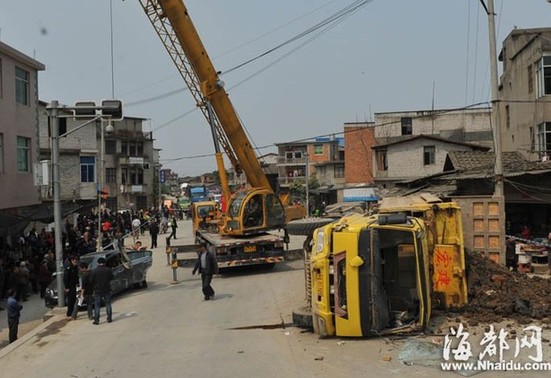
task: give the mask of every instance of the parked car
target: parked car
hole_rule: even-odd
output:
[[[105,250],[98,252],[92,252],[81,256],[79,263],[84,262],[88,263],[90,271],[96,268],[98,259],[102,257],[106,259],[106,266],[113,270],[114,276],[111,286],[114,294],[118,293],[130,287],[147,287],[146,275],[148,270],[152,264],[152,251],[146,250],[136,250],[121,252],[117,250]],[[44,299],[47,307],[53,308],[58,305],[57,284],[56,276],[46,290]]]

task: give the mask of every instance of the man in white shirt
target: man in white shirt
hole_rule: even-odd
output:
[[[132,221],[132,233],[134,240],[139,239],[141,222],[140,221],[136,216]]]

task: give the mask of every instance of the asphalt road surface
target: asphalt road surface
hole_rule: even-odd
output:
[[[403,376],[428,377],[457,374],[432,367],[406,366],[397,360],[404,340],[383,338],[377,339],[319,339],[316,335],[292,326],[292,310],[304,304],[304,273],[301,259],[278,264],[273,270],[254,270],[215,276],[212,285],[216,293],[214,300],[203,301],[200,277],[191,274],[191,267],[178,268],[178,282],[173,282],[172,270],[167,266],[163,234],[160,239],[162,245],[154,251],[154,263],[148,275],[149,288],[123,292],[115,297],[113,303],[113,323],[107,323],[103,308],[99,325],[93,325],[81,311],[77,320],[67,320],[62,309],[54,311],[57,315],[16,342],[0,350],[1,376],[12,377],[291,377],[342,377]],[[192,242],[190,238],[181,240],[183,236],[190,233],[190,221],[180,221],[178,231],[178,239],[172,244]],[[500,376],[494,372],[484,373],[483,377]],[[303,240],[295,240],[296,245],[301,246]],[[141,238],[149,243],[149,235]]]

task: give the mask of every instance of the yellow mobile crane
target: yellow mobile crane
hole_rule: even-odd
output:
[[[223,195],[227,208],[217,231],[197,230],[196,237],[198,241],[207,243],[215,249],[219,265],[223,267],[253,263],[270,263],[282,261],[283,246],[288,237],[278,238],[265,232],[283,228],[286,222],[286,217],[284,207],[278,195],[274,192],[246,135],[238,116],[208,55],[182,0],[140,0],[141,5],[193,96],[198,106],[210,124],[215,149],[217,165],[220,176]],[[251,189],[231,195],[223,161],[222,150],[226,154],[236,171],[245,173]],[[231,237],[240,239],[232,243]]]

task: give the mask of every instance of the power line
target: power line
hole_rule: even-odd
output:
[[[288,45],[307,36],[312,33],[333,23],[339,23],[340,18],[346,18],[350,15],[371,2],[373,0],[355,0],[353,3],[338,11],[329,17],[325,19],[304,31],[282,43],[258,55],[223,72],[225,74],[231,73],[231,72],[251,63]]]
[[[428,112],[431,114],[423,114],[416,116],[410,118],[414,119],[419,119],[443,115],[452,112],[476,108],[482,105],[489,105],[489,102],[481,102],[462,107],[454,108],[439,110],[440,111]],[[342,130],[344,131],[333,132],[294,140],[286,143],[292,144],[293,143],[309,142],[318,138],[323,138],[344,135],[348,132],[355,132],[358,130]],[[181,160],[185,160],[208,157],[215,157],[214,153],[207,154],[186,156],[169,159],[160,159],[164,162],[172,162]],[[397,120],[370,126],[374,128],[387,126],[401,123],[401,120]],[[262,146],[255,147],[255,150],[260,150],[274,147],[274,144],[271,144]]]

